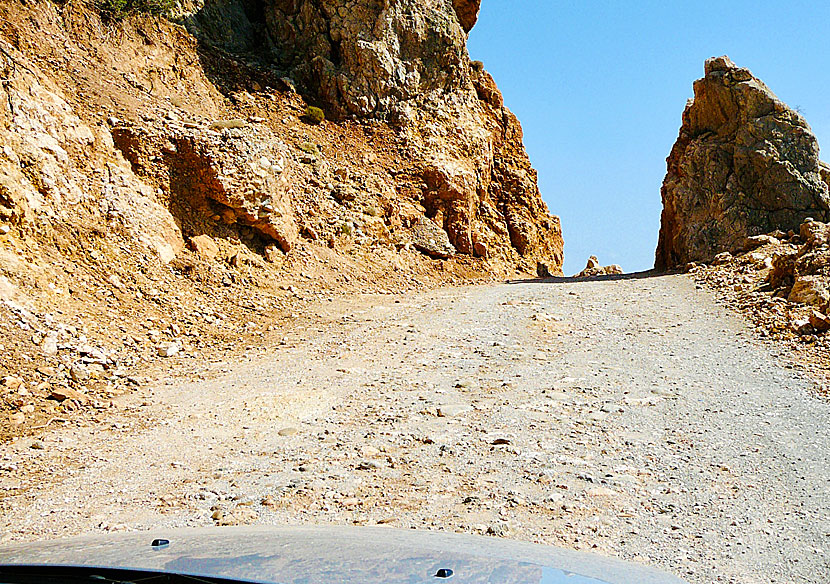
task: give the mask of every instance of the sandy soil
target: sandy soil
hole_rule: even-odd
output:
[[[170,379],[124,401],[121,410],[0,446],[0,528],[6,541],[57,537],[90,531],[244,523],[301,524],[374,524],[490,534],[593,551],[663,568],[696,583],[826,582],[830,577],[830,404],[813,396],[813,383],[799,370],[781,365],[771,345],[759,345],[747,325],[684,275],[611,280],[530,282],[443,290],[405,296],[362,296],[318,304],[314,315],[234,362],[204,362],[195,369],[170,370]]]

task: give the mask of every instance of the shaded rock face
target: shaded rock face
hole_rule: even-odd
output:
[[[271,63],[297,82],[302,90],[318,98],[333,116],[371,116],[392,110],[396,102],[411,99],[432,90],[451,91],[468,83],[466,35],[476,21],[479,2],[472,0],[398,0],[260,0],[245,2],[238,0],[209,0],[202,9],[186,19],[189,29],[210,43],[233,51],[264,54]]]
[[[807,216],[825,220],[830,216],[830,197],[823,176],[827,171],[820,161],[817,141],[803,117],[780,101],[766,86],[746,69],[738,67],[725,56],[706,60],[705,77],[694,83],[694,96],[685,109],[680,134],[667,161],[668,171],[662,187],[663,212],[655,265],[657,269],[669,269],[694,261],[709,260],[720,252],[740,249],[747,237],[778,230],[796,230]]]
[[[461,24],[465,31],[468,32],[472,29],[477,21],[481,2],[481,0],[453,0],[453,6]]]

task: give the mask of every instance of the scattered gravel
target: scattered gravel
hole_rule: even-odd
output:
[[[366,296],[320,305],[314,325],[280,333],[284,343],[238,362],[206,364],[202,379],[170,380],[98,424],[50,429],[36,440],[25,437],[0,447],[0,526],[5,540],[33,540],[96,530],[251,523],[290,524],[375,524],[487,534],[587,550],[656,566],[696,583],[827,583],[830,563],[830,404],[810,394],[812,382],[798,370],[781,365],[766,346],[756,344],[749,328],[684,275],[616,280],[552,281],[445,290],[402,297]]]

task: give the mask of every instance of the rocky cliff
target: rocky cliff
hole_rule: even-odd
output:
[[[137,12],[103,19],[97,7],[81,0],[37,1],[0,3],[0,307],[5,358],[0,368],[2,407],[29,422],[46,418],[50,407],[86,403],[122,391],[129,368],[167,358],[197,358],[218,339],[255,343],[309,301],[337,292],[386,292],[535,272],[538,264],[561,274],[562,242],[558,219],[548,214],[523,146],[521,125],[505,106],[493,79],[466,54],[466,35],[479,13],[477,1],[286,0],[182,2],[175,22]],[[307,115],[311,104],[326,111],[325,121]]]
[[[536,178],[523,149],[521,126],[505,106],[496,85],[479,63],[471,63],[466,48],[467,32],[476,24],[479,1],[380,2],[365,0],[313,2],[309,0],[244,2],[237,0],[215,0],[183,18],[190,31],[205,44],[245,55],[268,70],[325,110],[330,118],[380,121],[394,130],[403,147],[408,186],[416,182],[415,197],[404,197],[402,203],[413,203],[417,208],[404,210],[404,223],[413,224],[413,215],[425,215],[445,230],[456,253],[495,258],[520,264],[529,273],[540,260],[556,273],[561,267],[561,234],[557,219],[549,216],[536,187]],[[329,173],[320,170],[324,183],[342,187]],[[401,181],[382,176],[377,179],[398,190]],[[358,173],[367,173],[366,164]]]
[[[748,70],[737,66],[725,56],[706,60],[705,77],[694,82],[694,97],[686,106],[679,136],[667,160],[668,170],[662,188],[663,211],[656,260],[657,269],[665,270],[694,261],[707,261],[719,253],[740,249],[748,237],[779,230],[797,230],[806,217],[825,220],[830,216],[830,198],[827,184],[822,177],[827,168],[820,162],[818,144],[805,119],[781,101]]]

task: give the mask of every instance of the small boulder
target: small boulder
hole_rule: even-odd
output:
[[[808,316],[810,325],[817,331],[824,332],[830,330],[830,317],[821,312],[814,310]]]
[[[77,383],[86,383],[90,378],[90,374],[88,370],[83,366],[79,364],[73,364],[70,368],[70,375],[71,379]]]
[[[488,248],[486,244],[477,240],[474,244],[474,255],[478,257],[484,258],[488,258]]]
[[[824,277],[816,275],[810,275],[806,276],[798,276],[795,280],[794,284],[788,298],[790,302],[805,304],[823,309],[830,303],[830,290],[828,290],[828,280]]]
[[[438,417],[455,417],[464,413],[472,411],[472,408],[469,406],[461,404],[450,404],[441,406],[437,409],[437,413]]]
[[[50,399],[62,402],[66,400],[72,400],[84,403],[88,402],[89,398],[86,394],[68,387],[57,387],[52,389],[48,399]]]
[[[600,265],[597,257],[595,256],[591,256],[588,261],[586,265],[586,267],[584,271],[596,270],[596,269],[600,268]]]
[[[801,240],[810,247],[814,247],[826,245],[830,242],[830,224],[819,222],[809,218],[800,225],[799,234]]]
[[[722,252],[716,255],[711,261],[712,265],[723,265],[729,263],[733,258],[732,254],[727,251],[726,252]]]
[[[0,385],[10,391],[16,390],[18,388],[23,384],[24,380],[20,377],[12,375],[4,376],[0,381]]]
[[[264,251],[265,258],[268,262],[275,263],[281,261],[284,257],[284,255],[276,244],[270,244],[265,246]]]
[[[177,354],[181,349],[181,345],[175,342],[168,342],[164,343],[157,347],[157,352],[159,356],[164,358],[171,357]]]
[[[204,234],[190,238],[189,243],[190,248],[203,258],[209,260],[215,259],[220,253],[220,248],[213,239],[208,235]]]
[[[58,353],[57,336],[55,333],[50,333],[44,337],[40,345],[41,351],[45,356],[53,356]]]
[[[455,255],[456,251],[455,247],[451,244],[447,233],[431,220],[421,217],[413,227],[413,246],[419,251],[431,257],[439,259],[447,259]]]
[[[780,240],[770,235],[758,235],[745,238],[741,247],[744,252],[749,252],[765,245],[769,245],[771,244],[776,245],[780,244]]]

